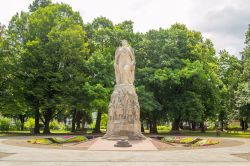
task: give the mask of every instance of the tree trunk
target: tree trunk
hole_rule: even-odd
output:
[[[157,128],[157,120],[153,119],[152,122],[150,130],[151,135],[152,134],[157,134],[158,133]]]
[[[172,124],[172,129],[170,130],[175,131],[179,131],[179,126],[180,120],[178,119],[174,119],[173,123]]]
[[[44,114],[44,129],[43,133],[46,134],[50,134],[50,131],[49,124],[51,120],[52,116],[52,110],[51,109],[47,109],[46,113],[45,111]]]
[[[144,133],[145,131],[144,130],[144,126],[142,121],[141,124],[141,132]]]
[[[245,130],[244,130],[245,132],[248,128],[248,124],[246,120],[245,125]]]
[[[93,131],[93,133],[101,133],[100,129],[101,121],[102,112],[100,111],[98,111],[97,114],[96,122],[95,127]]]
[[[85,129],[86,117],[84,116],[82,116],[82,131],[85,131]],[[84,112],[84,114],[85,114],[85,113]]]
[[[19,115],[20,123],[21,121],[21,124],[20,128],[21,126],[21,131],[25,130],[24,129],[24,125],[25,117],[24,115]]]
[[[148,129],[150,133],[153,129],[152,130],[153,127],[152,122],[149,118],[148,123]]]
[[[224,122],[222,118],[220,122],[221,129],[219,130],[223,131],[224,129]]]
[[[71,132],[75,132],[76,128],[75,124],[76,122],[76,110],[75,108],[72,112],[72,123]]]
[[[241,124],[242,131],[246,131],[248,128],[248,124],[246,120],[245,122],[242,118],[240,121],[240,126]]]
[[[39,108],[37,108],[39,107],[35,108],[35,123],[34,134],[39,134],[40,132],[39,118]]]
[[[149,120],[146,120],[146,130],[149,130],[150,129],[149,124]]]
[[[184,129],[183,124],[183,122],[180,122],[179,126],[181,130],[182,129],[183,130]]]
[[[205,125],[203,120],[200,124],[200,128],[202,133],[205,133]]]
[[[75,128],[79,131],[81,127],[80,124],[81,126],[82,112],[78,111],[77,110],[76,117],[76,121],[77,127]]]
[[[192,122],[192,131],[195,131],[196,129],[196,122]]]

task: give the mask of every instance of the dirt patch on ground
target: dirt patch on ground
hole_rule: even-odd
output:
[[[10,153],[0,152],[0,158],[7,157],[14,154],[15,153]]]
[[[212,145],[206,146],[195,146],[187,147],[183,144],[169,143],[164,143],[159,140],[155,139],[152,139],[151,141],[154,145],[155,146],[160,150],[188,150],[199,149],[216,148],[230,147],[235,146],[239,146],[244,144],[244,142],[236,140],[225,139],[221,139],[215,139],[219,141],[219,144]]]
[[[243,153],[239,154],[231,154],[233,155],[247,160],[250,161],[250,153]]]

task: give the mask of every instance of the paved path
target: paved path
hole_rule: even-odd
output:
[[[200,165],[205,166],[213,166],[217,165],[224,166],[250,166],[250,162],[244,159],[237,157],[231,154],[246,153],[250,153],[250,139],[239,139],[234,138],[234,140],[239,140],[244,142],[245,144],[238,146],[222,148],[215,148],[201,149],[189,150],[167,151],[97,151],[70,150],[52,149],[40,149],[36,148],[20,147],[9,145],[3,144],[2,141],[6,139],[1,138],[0,141],[0,152],[11,153],[16,153],[6,157],[0,158],[0,166],[59,166],[78,166],[82,165],[87,166],[114,166],[116,165],[123,166],[127,165],[132,166],[157,166],[161,165],[168,166],[184,166],[182,165],[191,166],[196,166]]]

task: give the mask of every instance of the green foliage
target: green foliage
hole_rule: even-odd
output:
[[[33,118],[28,118],[24,124],[24,128],[27,130],[31,129],[29,128],[34,128],[35,124],[35,119]]]
[[[163,125],[165,126],[157,126],[157,130],[159,130],[170,131],[171,129],[171,127],[169,126]]]
[[[0,130],[3,131],[9,131],[11,126],[11,119],[10,119],[6,117],[0,117]]]
[[[51,0],[35,0],[31,3],[33,4],[30,4],[29,8],[30,12],[34,12],[35,11],[40,7],[44,8],[45,7],[51,4],[52,4]]]
[[[18,131],[22,130],[21,129],[21,121],[20,120],[16,120],[12,126],[11,125],[11,130]]]
[[[52,120],[54,121],[51,121],[49,127],[51,128],[49,129],[56,130],[66,130],[66,127],[64,123],[61,123],[56,120]]]
[[[240,84],[239,85],[238,90],[236,92],[236,100],[237,106],[240,110],[240,117],[247,121],[249,121],[250,119],[250,110],[249,112],[250,108],[250,83],[248,82],[244,82]]]
[[[104,113],[106,114],[102,114],[101,123],[101,129],[106,129],[108,120],[108,114]]]

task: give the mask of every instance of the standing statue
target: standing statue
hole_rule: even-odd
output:
[[[103,138],[106,139],[145,139],[141,132],[140,114],[140,110],[137,93],[136,95],[134,84],[135,75],[135,61],[134,52],[132,48],[128,44],[126,40],[122,40],[122,46],[117,48],[115,55],[115,60],[114,64],[116,83],[113,93],[112,93],[109,105],[107,131]]]
[[[115,54],[115,61],[114,65],[115,71],[116,83],[117,85],[122,84],[133,84],[134,80],[135,64],[135,59],[133,49],[130,47],[129,46],[126,40],[122,40],[122,47],[118,47]]]

